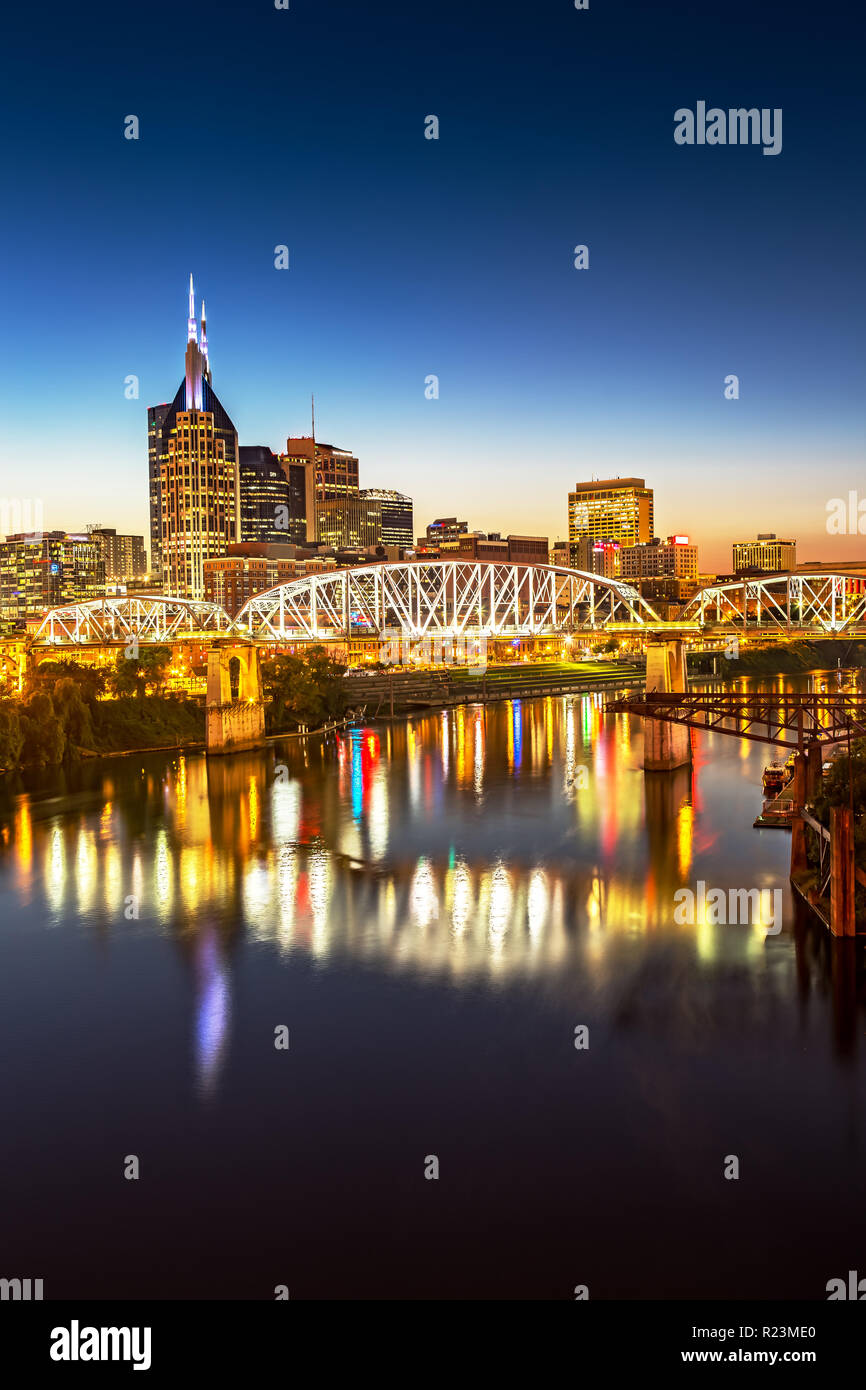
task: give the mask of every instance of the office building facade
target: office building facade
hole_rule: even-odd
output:
[[[222,555],[229,544],[240,541],[240,494],[238,432],[212,388],[206,329],[205,306],[202,302],[201,340],[199,344],[193,287],[191,275],[185,376],[169,408],[153,407],[149,410],[149,460],[158,460],[159,489],[151,488],[151,506],[159,507],[158,577],[167,595],[197,599],[204,598],[204,560]],[[151,533],[155,529],[151,513]]]
[[[9,535],[0,545],[0,621],[6,627],[23,627],[27,621],[43,616],[49,609],[69,603],[103,597],[105,592],[105,567],[101,543],[87,535],[55,531],[42,533]]]
[[[625,580],[668,577],[696,582],[699,572],[698,547],[690,542],[689,537],[684,535],[675,535],[663,540],[656,538],[645,544],[623,547],[621,553],[621,575]]]
[[[654,535],[653,490],[647,488],[644,479],[628,477],[576,484],[568,497],[568,523],[570,552],[575,569],[581,567],[578,563],[578,542],[582,539],[598,542],[616,542],[622,547],[650,541]]]
[[[733,543],[733,570],[735,574],[744,571],[775,572],[788,572],[796,569],[796,540],[779,539],[774,533],[760,533],[755,540]]]

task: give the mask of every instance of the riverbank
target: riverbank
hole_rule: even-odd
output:
[[[813,641],[797,641],[782,645],[753,646],[745,643],[740,644],[735,654],[728,656],[723,653],[688,653],[689,676],[716,676],[720,679],[733,681],[744,676],[771,676],[803,674],[823,670],[835,670],[840,660],[843,669],[866,669],[866,641],[829,639]]]

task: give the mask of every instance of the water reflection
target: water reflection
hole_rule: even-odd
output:
[[[7,788],[0,806],[0,865],[19,903],[37,905],[52,926],[77,922],[101,937],[133,930],[156,931],[192,945],[196,1067],[201,1095],[212,1094],[228,1046],[233,953],[243,940],[320,962],[353,957],[378,967],[463,984],[535,980],[561,992],[588,985],[596,996],[620,996],[632,972],[643,970],[658,939],[704,966],[760,970],[797,952],[798,981],[805,998],[817,978],[832,976],[832,946],[806,950],[811,931],[799,925],[787,889],[787,836],[750,829],[759,794],[762,748],[712,735],[696,736],[694,764],[670,774],[642,773],[640,727],[626,716],[604,717],[605,697],[592,695],[459,708],[308,743],[287,742],[265,752],[218,759],[181,755],[167,764],[155,756],[82,767]],[[767,941],[761,928],[673,924],[674,893],[698,877],[723,888],[745,884],[786,890],[783,936]],[[847,982],[834,987],[834,1001],[847,1016],[837,1035],[853,1048],[857,997]]]

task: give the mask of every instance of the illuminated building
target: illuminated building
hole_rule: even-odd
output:
[[[653,490],[647,488],[644,479],[629,477],[578,483],[568,496],[569,516],[569,546],[575,568],[581,568],[577,563],[577,543],[582,538],[597,541],[618,542],[620,546],[630,546],[651,540],[654,526],[653,507]]]
[[[151,471],[151,532],[154,528],[154,506],[159,512],[159,577],[167,594],[198,599],[204,596],[203,561],[224,554],[227,545],[240,540],[240,508],[238,436],[233,424],[212,388],[204,306],[202,302],[201,344],[198,340],[192,279],[191,275],[185,376],[170,407],[152,407],[149,411],[149,459],[159,464],[159,485],[156,489]]]
[[[586,573],[596,574],[605,578],[619,577],[621,547],[618,541],[607,539],[595,539],[584,535],[571,547],[572,567]]]
[[[119,583],[147,578],[147,560],[143,535],[119,535],[115,529],[102,527],[97,525],[88,525],[87,530],[88,536],[99,544],[105,568],[105,583]]]
[[[381,544],[382,538],[381,504],[376,500],[359,494],[335,498],[317,499],[316,510],[317,544],[340,549],[352,549],[361,550]]]
[[[698,580],[698,546],[690,543],[688,536],[674,535],[663,541],[657,538],[645,544],[623,547],[621,553],[621,576],[625,579],[668,577],[687,580]]]
[[[306,472],[304,467],[274,454],[266,445],[239,446],[240,524],[242,542],[305,544],[307,537],[306,508]]]
[[[451,546],[455,548],[459,545],[460,537],[468,533],[468,522],[460,521],[455,517],[436,519],[426,527],[426,538],[418,538],[418,544],[437,547]]]
[[[307,558],[307,553],[290,543],[276,544],[245,542],[228,546],[225,555],[204,561],[204,597],[209,601],[220,604],[233,617],[248,599],[286,582],[302,577],[311,571],[325,568],[325,561]]]
[[[411,498],[397,491],[382,488],[361,490],[359,494],[360,498],[378,507],[380,516],[380,543],[386,546],[411,547],[413,543],[414,520],[413,515],[413,503]]]
[[[796,540],[779,540],[774,533],[760,533],[755,541],[735,542],[733,546],[733,568],[735,573],[747,570],[766,572],[784,572],[793,571],[796,567]]]
[[[103,597],[105,590],[105,566],[99,542],[85,535],[56,532],[9,535],[0,545],[0,621],[7,626],[23,626],[27,619],[40,616],[49,609],[65,603]]]

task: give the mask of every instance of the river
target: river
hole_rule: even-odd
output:
[[[1,1275],[44,1278],[46,1298],[272,1298],[280,1285],[294,1298],[573,1298],[579,1284],[594,1298],[824,1298],[827,1280],[866,1266],[863,1190],[864,1012],[853,947],[832,943],[792,900],[787,881],[789,834],[753,828],[768,748],[717,734],[695,733],[693,767],[645,777],[640,726],[628,716],[604,716],[603,694],[456,708],[211,761],[198,754],[107,759],[9,781],[0,793]],[[674,893],[697,886],[780,890],[781,926],[676,924]]]

